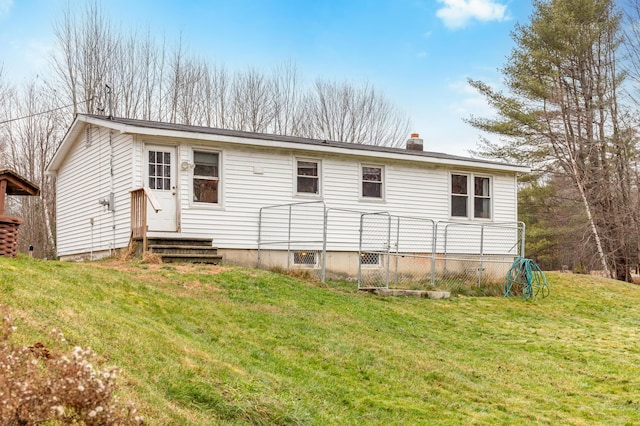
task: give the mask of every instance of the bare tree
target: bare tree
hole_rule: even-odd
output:
[[[59,48],[54,55],[52,59],[53,68],[58,77],[57,81],[61,89],[61,95],[67,96],[74,107],[74,113],[81,112],[96,113],[105,108],[104,101],[104,88],[113,78],[116,59],[121,52],[120,45],[119,33],[114,30],[111,23],[100,10],[96,3],[89,3],[80,18],[68,9],[64,12],[62,21],[55,24],[54,29]]]
[[[300,118],[299,111],[301,107],[301,96],[299,84],[299,77],[295,66],[292,62],[287,62],[276,67],[272,75],[270,89],[271,87],[272,123],[272,127],[271,131],[276,134],[285,135],[293,135],[300,134],[299,123]]]
[[[45,174],[46,167],[57,147],[57,143],[65,129],[63,116],[64,112],[55,108],[56,104],[55,93],[35,81],[26,85],[21,91],[13,93],[11,97],[11,111],[23,119],[13,121],[0,128],[0,133],[6,142],[6,149],[2,156],[1,162],[36,184],[41,188],[41,196],[36,198],[32,197],[21,198],[13,204],[17,215],[25,219],[25,226],[21,228],[19,245],[21,250],[26,251],[27,244],[34,244],[36,256],[49,258],[55,254],[55,243],[53,217],[55,198],[53,180]]]
[[[272,116],[272,106],[270,97],[271,87],[271,83],[265,76],[254,69],[249,69],[244,72],[237,72],[234,76],[231,86],[231,107],[229,111],[229,124],[232,129],[256,132],[264,132],[268,131]]]
[[[362,144],[393,146],[398,146],[403,142],[409,127],[408,119],[368,83],[358,87],[344,83],[329,82],[321,80],[317,80],[312,91],[307,93],[303,98],[304,122],[301,130],[305,136],[313,138],[326,139]]]
[[[213,126],[256,132],[269,132],[366,144],[395,146],[402,143],[408,131],[408,119],[368,83],[358,87],[345,83],[341,84],[319,80],[310,88],[301,87],[295,67],[290,63],[281,65],[269,76],[252,68],[231,74],[223,67],[211,66],[204,60],[188,53],[181,39],[173,49],[167,49],[164,42],[158,47],[151,37],[141,38],[134,33],[124,37],[122,30],[116,30],[94,1],[78,13],[66,10],[61,21],[54,26],[59,48],[51,61],[57,78],[55,84],[65,101],[74,105],[74,112],[103,113],[177,123]]]

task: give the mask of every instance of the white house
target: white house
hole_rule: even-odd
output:
[[[143,188],[150,199],[145,217],[149,236],[204,237],[214,244],[226,260],[256,266],[259,238],[268,242],[270,234],[281,233],[269,241],[281,240],[286,225],[273,225],[279,220],[298,221],[298,241],[323,241],[327,252],[358,252],[359,223],[353,222],[354,212],[378,212],[393,216],[418,218],[457,224],[496,224],[517,222],[517,174],[528,171],[526,167],[424,151],[418,137],[410,139],[406,149],[381,147],[139,120],[80,114],[76,117],[48,167],[48,172],[56,176],[57,253],[61,259],[103,256],[128,245],[132,234],[131,211],[131,192]],[[294,208],[293,218],[287,216],[287,207],[260,210],[265,207],[314,201],[333,223],[323,236],[322,214],[300,212],[300,208]],[[289,226],[286,262],[305,263],[303,253],[294,253],[295,259],[289,258],[296,243]],[[464,237],[460,244],[474,247],[473,237]]]

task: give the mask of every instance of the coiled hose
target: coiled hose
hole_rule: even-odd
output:
[[[513,263],[506,276],[504,284],[505,298],[520,293],[525,300],[533,299],[540,293],[543,299],[550,294],[550,290],[543,272],[533,260],[521,257],[517,257]]]

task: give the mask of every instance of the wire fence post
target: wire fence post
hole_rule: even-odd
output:
[[[287,271],[290,271],[291,253],[291,227],[292,209],[292,205],[289,205],[288,212],[288,227],[287,248]]]
[[[400,233],[401,219],[398,215],[397,220],[397,229],[395,245],[396,246],[395,261],[395,271],[394,275],[395,277],[394,282],[396,286],[398,283],[398,269],[399,255],[400,237]]]
[[[363,288],[362,281],[362,261],[361,263],[362,256],[363,234],[363,228],[364,214],[360,216],[359,233],[358,256],[358,275],[357,273],[358,288],[359,290]]]
[[[257,260],[257,268],[260,269],[261,267],[261,245],[262,237],[262,214],[263,210],[261,207],[259,210],[258,232],[258,239],[257,243],[258,247]]]
[[[481,286],[482,279],[483,273],[483,265],[484,243],[484,226],[486,225],[482,224],[480,230],[480,247],[479,260],[478,281],[478,288],[482,287]]]
[[[389,216],[387,221],[388,225],[387,235],[386,250],[386,274],[385,287],[388,288],[389,286],[390,264],[390,255],[391,249],[390,245],[391,239],[391,216]]]
[[[326,255],[327,243],[328,221],[328,214],[329,210],[323,202],[323,234],[322,255],[322,259],[321,282],[325,284],[326,276]]]
[[[435,286],[435,273],[436,265],[437,243],[437,231],[438,223],[432,221],[432,246],[431,273],[430,282],[431,286]]]

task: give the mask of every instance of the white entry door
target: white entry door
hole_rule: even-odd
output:
[[[147,222],[149,231],[160,231],[173,232],[177,231],[177,224],[176,169],[176,149],[173,147],[146,145],[145,150],[146,172],[145,183],[151,191],[160,208],[157,213],[148,202],[147,209]]]

